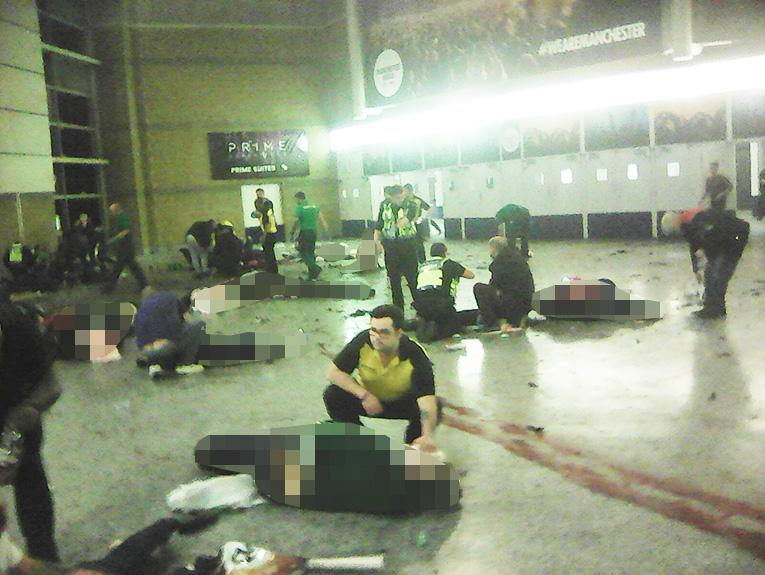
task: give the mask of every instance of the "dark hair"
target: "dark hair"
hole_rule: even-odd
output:
[[[413,187],[412,184],[408,183],[403,186],[403,190],[406,191],[413,191]]]
[[[439,242],[433,243],[430,249],[430,257],[445,257],[447,249],[446,244]]]
[[[384,186],[383,191],[384,195],[388,196],[392,194],[391,193],[392,186]]]
[[[403,187],[397,184],[395,185],[390,186],[390,195],[397,195],[403,193]]]
[[[260,187],[256,189],[256,194],[259,191],[265,192],[266,191],[262,188]]]
[[[402,310],[396,306],[388,304],[384,304],[376,307],[371,311],[370,316],[375,319],[391,318],[395,329],[402,329],[404,322],[404,315]]]
[[[296,193],[294,197],[297,199],[303,200],[306,199],[306,196],[304,192],[300,191]]]
[[[180,309],[180,313],[183,314],[187,312],[191,308],[192,304],[192,291],[190,291],[185,294],[179,299]]]

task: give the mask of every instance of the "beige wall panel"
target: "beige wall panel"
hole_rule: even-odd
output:
[[[51,155],[49,126],[48,119],[42,116],[4,110],[0,110],[0,152],[10,152],[18,154],[38,154]]]
[[[0,229],[0,250],[4,254],[5,250],[9,244],[19,239],[19,232],[17,222],[17,215],[16,198],[15,194],[4,194],[0,193]]]
[[[36,4],[35,0],[3,0],[0,3],[0,18],[20,25],[33,30],[39,30],[38,18]]]
[[[5,108],[42,114],[47,117],[48,113],[47,97],[44,77],[38,74],[13,68],[0,66],[0,86],[13,86],[12,90],[0,89],[0,108]]]
[[[55,225],[55,207],[53,194],[21,194],[20,197],[22,210],[24,242],[31,245],[39,244],[51,247],[55,245],[56,234]]]
[[[0,21],[0,62],[39,73],[43,73],[43,65],[40,39],[38,34],[6,22]]]
[[[42,157],[7,155],[0,154],[0,193],[35,192],[52,192],[54,188],[54,179],[51,157]]]
[[[321,109],[319,91],[311,78],[316,74],[310,67],[262,66],[247,68],[236,66],[192,65],[176,66],[164,65],[142,65],[140,73],[140,96],[145,106],[146,120],[150,128],[204,123],[210,125],[239,129],[277,129],[322,124],[326,121]]]

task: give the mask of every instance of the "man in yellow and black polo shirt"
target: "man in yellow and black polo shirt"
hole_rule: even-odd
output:
[[[253,216],[259,220],[262,234],[261,241],[265,259],[265,271],[276,274],[278,271],[278,265],[274,249],[276,243],[277,233],[277,222],[274,214],[273,203],[265,195],[265,190],[259,187],[256,191],[257,198],[254,203],[255,209]]]
[[[370,328],[356,335],[334,359],[327,375],[331,383],[324,391],[324,401],[330,418],[337,422],[360,424],[360,416],[376,417],[390,419],[405,419],[409,421],[405,436],[405,443],[418,446],[425,451],[438,451],[432,436],[440,418],[441,406],[436,397],[432,364],[423,349],[401,332],[404,318],[401,308],[391,305],[381,305],[372,310]],[[356,379],[351,375],[357,371]]]

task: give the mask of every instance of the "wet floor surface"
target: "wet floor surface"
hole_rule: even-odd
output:
[[[223,541],[237,539],[308,557],[387,552],[388,573],[497,574],[647,573],[730,574],[763,573],[765,553],[765,353],[765,238],[755,232],[728,290],[728,319],[705,322],[692,318],[695,282],[684,244],[651,242],[537,242],[531,264],[538,290],[572,274],[585,278],[608,278],[634,294],[661,301],[665,317],[657,322],[540,322],[518,336],[464,336],[465,350],[446,351],[443,342],[425,345],[435,365],[438,393],[454,404],[437,436],[439,444],[462,474],[463,498],[460,510],[401,517],[306,512],[269,504],[225,517],[215,528],[191,538],[177,538],[160,558],[160,564],[183,564],[199,553],[213,553]],[[310,341],[301,358],[209,370],[202,374],[156,384],[134,364],[135,344],[131,337],[123,345],[123,361],[102,365],[59,361],[56,369],[66,391],[47,417],[45,456],[57,506],[58,538],[67,561],[100,556],[111,542],[167,513],[163,497],[177,485],[207,475],[194,467],[193,446],[205,434],[245,433],[266,427],[313,422],[326,417],[321,398],[328,359],[319,346],[336,352],[369,321],[351,314],[389,300],[383,271],[362,277],[378,291],[372,301],[318,300],[259,301],[209,318],[208,330],[229,333],[258,330],[289,335],[302,328]],[[488,250],[483,242],[452,242],[451,256],[476,272],[478,282],[488,280]],[[93,288],[79,288],[44,300],[49,307],[73,300],[102,299]],[[371,426],[397,439],[403,434],[403,423],[374,421]],[[158,265],[149,275],[179,290],[183,282]],[[473,307],[471,281],[462,280],[457,308]],[[134,298],[132,278],[124,278],[115,299]],[[289,276],[303,271],[299,263],[282,267]]]

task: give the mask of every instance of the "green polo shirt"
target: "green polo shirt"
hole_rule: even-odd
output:
[[[316,205],[308,201],[304,201],[296,206],[295,212],[295,216],[299,222],[300,228],[302,230],[313,230],[317,229],[318,217],[320,210]]]

